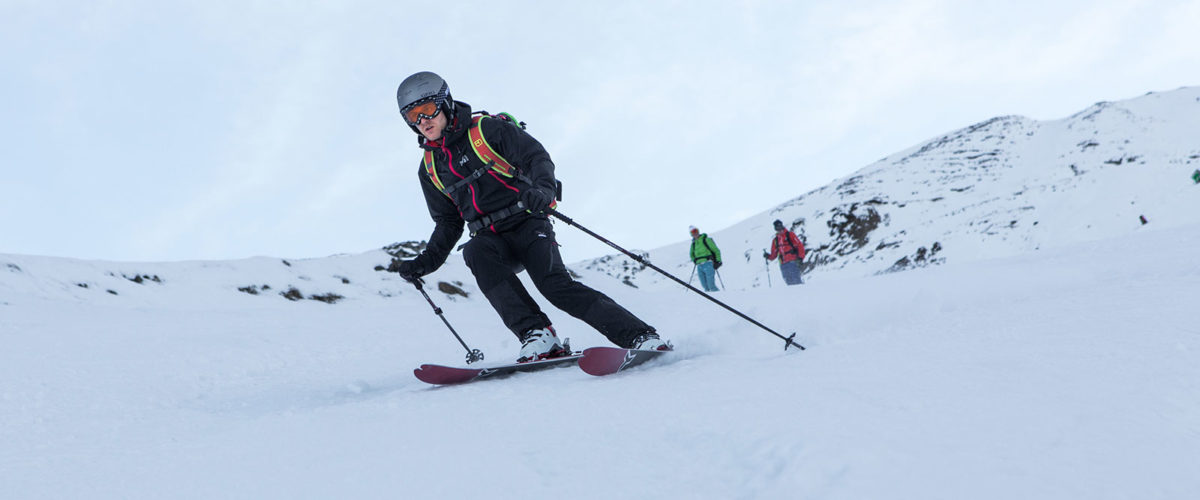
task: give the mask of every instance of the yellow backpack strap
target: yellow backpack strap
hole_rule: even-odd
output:
[[[471,146],[476,155],[488,166],[497,173],[512,179],[514,170],[513,166],[491,147],[484,137],[481,125],[481,122],[485,115],[480,115],[472,118],[472,125],[469,129],[468,133]]]
[[[427,174],[437,189],[445,194],[449,197],[449,193],[446,191],[444,186],[437,174],[435,166],[435,159],[432,151],[426,150],[424,153],[424,159],[423,164]]]

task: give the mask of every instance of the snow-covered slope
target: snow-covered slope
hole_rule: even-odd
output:
[[[351,297],[333,304],[227,291],[216,301],[208,290],[183,288],[242,265],[278,271],[281,284],[298,268],[324,292],[357,275],[344,257],[283,265],[275,261],[125,267],[116,271],[157,273],[163,283],[94,282],[120,292],[72,299],[34,285],[46,262],[26,258],[20,270],[0,266],[0,496],[8,498],[754,498],[1191,499],[1200,488],[1194,465],[1200,462],[1200,336],[1191,302],[1200,295],[1200,226],[1194,224],[1001,259],[953,263],[920,271],[835,280],[814,280],[809,286],[724,292],[720,297],[774,328],[798,331],[808,350],[784,352],[779,340],[693,295],[674,289],[635,289],[608,279],[590,282],[653,323],[679,347],[666,362],[601,379],[569,368],[458,387],[430,388],[409,372],[423,362],[460,363],[465,353],[419,296],[398,286],[398,295]],[[519,348],[478,295],[456,300],[434,294],[465,340],[495,362],[511,358]],[[579,347],[604,342],[596,333],[550,308],[558,329]],[[110,264],[76,263],[81,271],[116,269]],[[1112,246],[1141,258],[1116,262]],[[257,283],[229,275],[222,286]]]
[[[763,250],[771,245],[773,219],[781,219],[800,235],[808,248],[805,267],[808,280],[861,276],[944,263],[1022,254],[1048,247],[1126,236],[1145,227],[1167,228],[1200,222],[1200,188],[1191,178],[1200,165],[1200,87],[1190,87],[1113,103],[1099,103],[1066,119],[1042,122],[1014,116],[994,118],[951,133],[881,160],[827,186],[793,199],[727,229],[705,227],[703,219],[694,223],[715,239],[724,254],[723,281],[731,288],[768,286]],[[671,285],[668,281],[619,255],[582,263],[575,267],[603,272],[637,286]],[[648,252],[653,263],[684,276],[691,274],[687,242]],[[1114,247],[1114,259],[1138,258]],[[772,266],[774,285],[781,281],[776,267]]]
[[[28,300],[32,298],[103,305],[150,307],[164,306],[200,309],[212,307],[255,307],[280,301],[318,301],[330,304],[367,301],[374,302],[415,291],[412,285],[384,270],[393,257],[410,258],[421,248],[422,243],[408,242],[361,254],[309,259],[285,259],[262,257],[232,261],[204,261],[161,263],[86,261],[62,258],[0,254],[0,305],[14,299]],[[428,286],[440,291],[448,301],[472,296],[477,290],[472,276],[458,255],[454,255]]]

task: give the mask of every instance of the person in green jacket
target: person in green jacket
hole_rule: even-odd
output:
[[[696,270],[705,291],[709,292],[720,291],[716,284],[715,273],[722,264],[720,251],[715,242],[706,234],[702,233],[694,226],[690,226],[690,232],[692,239],[690,258],[696,266]]]

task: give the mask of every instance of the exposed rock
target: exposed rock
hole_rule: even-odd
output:
[[[438,282],[437,286],[439,291],[448,295],[457,295],[465,298],[469,298],[469,294],[461,288],[462,283],[457,281],[453,284],[445,282]]]
[[[395,258],[402,259],[410,259],[415,257],[421,253],[427,246],[427,241],[408,241],[395,243],[382,247],[383,251]]]
[[[293,287],[289,287],[286,291],[280,292],[280,295],[289,300],[294,301],[298,301],[304,298],[303,294],[297,289]]]

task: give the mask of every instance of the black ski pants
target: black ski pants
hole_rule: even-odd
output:
[[[530,295],[517,276],[523,266],[540,293],[556,307],[593,327],[618,346],[629,347],[636,335],[655,330],[604,294],[573,280],[562,261],[549,219],[531,217],[508,230],[498,233],[486,230],[479,231],[464,247],[464,260],[474,275],[480,288],[507,327],[518,336],[531,329],[550,327],[550,321]]]

